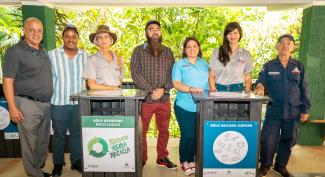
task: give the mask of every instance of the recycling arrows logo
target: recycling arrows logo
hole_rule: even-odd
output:
[[[104,139],[96,137],[92,138],[88,143],[88,149],[89,155],[97,158],[100,158],[106,155],[109,151],[108,145],[106,141]],[[94,147],[96,144],[100,144],[102,147],[102,151],[100,152],[95,151],[94,148]]]

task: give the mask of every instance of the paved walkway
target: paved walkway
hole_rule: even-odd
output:
[[[288,167],[289,171],[293,172],[294,177],[325,177],[325,145],[321,146],[313,147],[303,147],[298,145],[294,147],[293,151]],[[155,164],[156,154],[155,146],[156,142],[156,139],[148,139],[149,149],[149,159],[146,165],[143,169],[143,177],[183,177],[185,176],[179,168],[176,170],[169,170],[165,168],[159,167]],[[24,177],[25,175],[21,159],[10,158],[0,159],[0,177]],[[170,153],[170,158],[174,163],[178,162],[178,145],[179,139],[175,138],[170,139],[168,148]],[[66,155],[67,166],[64,167],[62,177],[79,177],[82,175],[75,171],[70,170],[69,158],[69,154]],[[52,154],[49,155],[45,168],[46,171],[50,172],[52,169]],[[267,177],[279,177],[279,175],[272,171],[270,171]]]

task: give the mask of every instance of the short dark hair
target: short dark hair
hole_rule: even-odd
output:
[[[200,43],[196,37],[192,36],[191,37],[187,37],[184,42],[183,45],[183,50],[182,57],[185,58],[187,57],[186,51],[186,47],[189,41],[194,41],[198,44],[199,48],[198,58],[199,57],[201,58],[202,57],[202,53],[200,45]]]
[[[283,38],[287,38],[295,44],[295,42],[294,37],[290,34],[285,34],[283,35],[282,35],[278,38],[277,43],[279,43]]]
[[[147,30],[147,29],[151,24],[155,24],[159,26],[160,28],[161,26],[161,24],[156,20],[149,20],[146,24],[145,30]]]
[[[79,33],[77,27],[73,25],[69,25],[65,26],[65,27],[62,33],[62,36],[64,36],[64,33],[69,30],[73,30],[79,37]]]

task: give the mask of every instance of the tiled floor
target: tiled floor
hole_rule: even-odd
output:
[[[294,177],[325,177],[325,145],[321,146],[313,147],[303,147],[298,145],[293,148],[293,152],[289,163],[288,168],[294,175]],[[149,159],[146,166],[143,169],[143,177],[183,177],[185,176],[179,168],[176,170],[170,170],[156,166],[155,162],[156,154],[155,149],[156,139],[150,139],[148,143],[149,145]],[[14,159],[0,159],[0,177],[24,177],[25,175],[21,160],[19,159]],[[174,139],[170,139],[168,148],[170,153],[170,159],[174,162],[178,162],[178,143],[179,139]],[[68,163],[64,168],[62,177],[78,177],[82,175],[77,172],[70,170],[70,164]],[[52,157],[52,154],[49,154],[45,170],[49,172],[52,170],[52,165],[51,161]],[[280,176],[271,170],[266,177],[275,177]],[[69,154],[66,154],[66,161],[69,162]]]

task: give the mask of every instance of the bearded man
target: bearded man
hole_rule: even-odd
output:
[[[171,112],[170,97],[169,92],[172,87],[171,71],[175,61],[172,50],[162,44],[162,39],[161,26],[159,22],[155,20],[151,20],[147,22],[145,29],[145,34],[147,41],[143,44],[136,47],[133,52],[131,60],[131,70],[132,78],[138,88],[147,91],[147,96],[142,106],[141,110],[142,132],[142,154],[143,166],[145,165],[148,158],[147,151],[147,143],[146,136],[151,119],[155,113],[156,123],[159,133],[158,132],[157,149],[157,156],[156,163],[160,166],[166,167],[170,169],[176,169],[177,166],[169,160],[168,155],[167,145],[169,137],[169,125]]]

